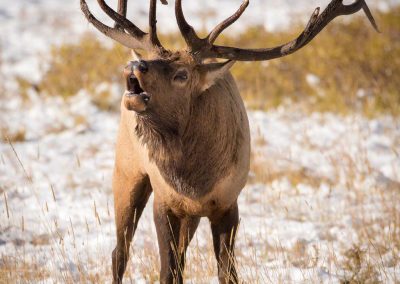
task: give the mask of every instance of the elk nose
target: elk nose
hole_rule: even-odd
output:
[[[136,65],[135,64],[135,68],[136,68],[142,73],[147,73],[148,71],[148,66],[146,62],[142,60]]]

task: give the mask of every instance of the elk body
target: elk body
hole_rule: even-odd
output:
[[[125,68],[126,91],[121,102],[121,118],[116,147],[116,155],[113,182],[117,244],[112,254],[113,283],[121,283],[128,259],[129,247],[140,217],[151,193],[155,192],[153,208],[161,261],[160,283],[182,283],[182,278],[186,249],[197,228],[201,216],[210,219],[215,254],[218,264],[219,283],[238,283],[234,257],[234,243],[239,220],[237,199],[246,182],[249,170],[250,150],[249,125],[245,108],[234,80],[228,71],[235,61],[269,60],[291,54],[307,44],[336,16],[351,14],[363,9],[371,23],[376,28],[375,22],[364,0],[359,0],[349,5],[344,5],[341,0],[333,0],[320,15],[318,7],[314,12],[306,28],[295,40],[277,47],[265,49],[244,49],[214,45],[215,41],[221,32],[238,19],[250,3],[245,0],[236,13],[221,23],[205,38],[199,38],[194,30],[186,21],[182,11],[181,0],[175,1],[175,12],[179,28],[187,44],[187,49],[174,52],[164,48],[158,39],[156,31],[156,0],[150,0],[149,33],[145,33],[126,18],[127,0],[119,0],[117,12],[108,6],[104,0],[98,0],[100,7],[116,22],[115,27],[106,26],[95,18],[88,9],[85,0],[81,0],[81,8],[88,20],[101,32],[129,48],[147,50],[149,55],[144,59],[138,57]],[[217,63],[216,58],[229,60]]]

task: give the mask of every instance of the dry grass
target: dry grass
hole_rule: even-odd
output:
[[[309,109],[323,111],[332,111],[344,113],[359,111],[369,115],[374,115],[381,112],[399,113],[398,77],[400,65],[398,58],[400,50],[399,39],[399,6],[387,13],[377,13],[377,19],[383,34],[377,34],[367,24],[364,17],[352,17],[350,24],[337,22],[329,26],[308,46],[297,53],[279,60],[275,60],[267,62],[238,64],[233,69],[233,73],[238,82],[244,97],[248,103],[249,107],[266,109],[291,102],[303,105]],[[291,32],[271,33],[260,27],[252,27],[239,38],[224,38],[220,41],[234,46],[249,47],[256,47],[265,46],[265,39],[268,39],[268,45],[273,46],[291,39],[295,37],[302,28],[300,25]]]
[[[238,237],[236,254],[241,278],[247,283],[272,283],[333,281],[332,277],[346,283],[395,283],[399,281],[398,270],[400,263],[400,209],[398,203],[400,199],[400,188],[396,183],[385,185],[364,184],[363,180],[374,174],[367,155],[350,156],[345,148],[338,158],[346,163],[338,163],[335,159],[331,160],[338,177],[346,170],[345,180],[340,182],[322,177],[303,168],[284,171],[274,167],[277,157],[272,160],[256,151],[270,144],[267,139],[255,136],[253,149],[251,186],[244,191],[239,200],[242,219]],[[51,220],[48,214],[57,209],[60,201],[57,197],[57,186],[50,185],[48,198],[43,199],[37,191],[33,190],[40,213],[40,225],[45,227],[45,232],[25,239],[15,239],[13,246],[0,260],[0,281],[7,283],[53,281],[67,283],[108,283],[111,276],[109,249],[89,245],[86,240],[74,236],[83,229],[85,234],[107,234],[112,228],[112,209],[93,198],[90,213],[85,216],[85,223],[77,223],[70,219],[66,227],[62,218]],[[154,228],[148,228],[151,223],[151,207],[146,209],[131,249],[131,258],[126,275],[126,281],[134,284],[139,278],[151,283],[158,281],[159,261]],[[216,280],[217,268],[213,250],[210,230],[206,221],[203,221],[188,250],[185,277],[193,283],[206,283],[212,279]],[[15,204],[10,204],[10,188],[3,187],[4,197],[8,199],[6,223],[2,224],[0,231],[5,232],[16,226],[23,232],[29,224],[24,224],[24,217],[16,220]],[[36,185],[22,157],[18,156],[18,150],[14,149],[14,158],[28,187],[33,189]],[[294,241],[288,241],[287,237],[280,234],[291,227],[311,225],[319,227],[311,229],[319,235],[310,239],[305,228],[293,233]],[[32,249],[32,245],[39,251],[43,250],[47,258],[53,258],[59,266],[53,267],[43,266],[40,256],[25,255],[25,249]],[[100,151],[89,148],[87,154],[76,155],[75,163],[76,171],[83,170],[92,155],[98,155]],[[324,194],[320,193],[327,185],[330,190]],[[69,186],[77,189],[80,185],[75,182]],[[86,187],[97,187],[100,185],[87,183]],[[359,145],[359,153],[363,153],[363,146]],[[6,155],[5,164],[12,159]],[[310,144],[304,148],[317,147]],[[360,168],[360,159],[365,166]],[[339,195],[343,197],[335,199]]]
[[[5,127],[4,128],[0,128],[0,140],[4,142],[10,141],[15,142],[20,142],[25,141],[26,137],[26,132],[24,128],[17,129],[12,132],[9,131],[11,130]]]
[[[36,260],[31,262],[27,262],[24,258],[19,255],[14,257],[10,256],[1,257],[0,262],[0,283],[6,283],[13,284],[11,283],[31,282],[40,282],[44,280],[49,278],[50,274],[47,270],[40,265],[40,261]]]
[[[400,113],[399,91],[400,87],[400,68],[399,19],[400,5],[386,13],[376,12],[376,17],[382,31],[379,35],[366,23],[365,17],[351,17],[351,21],[345,23],[338,21],[330,25],[308,46],[297,53],[282,59],[263,62],[237,63],[232,70],[242,95],[250,109],[268,109],[287,104],[295,103],[313,111],[333,111],[343,113],[360,112],[369,116],[374,116],[384,113],[395,115]],[[109,88],[98,88],[104,83],[121,85],[121,74],[123,65],[129,58],[129,53],[119,45],[109,48],[104,47],[95,37],[85,34],[78,43],[61,45],[52,49],[49,60],[49,67],[42,80],[35,88],[40,94],[68,96],[74,95],[83,88],[92,93],[94,102],[103,109],[118,109],[118,102],[112,99],[113,91]],[[269,46],[277,45],[295,37],[299,31],[303,29],[302,25],[297,25],[289,31],[270,32],[261,27],[250,27],[243,33],[234,37],[227,35],[220,38],[218,43],[242,47],[264,47],[267,40]],[[180,48],[183,44],[180,34],[162,35],[163,44],[172,49]],[[31,84],[25,80],[19,79],[20,93],[25,95]]]
[[[282,213],[289,219],[301,222],[306,222],[317,217],[323,228],[320,232],[320,243],[309,242],[299,237],[295,243],[288,247],[281,247],[281,251],[287,260],[289,267],[295,267],[303,270],[319,267],[324,267],[331,273],[336,273],[343,283],[398,283],[399,279],[398,268],[400,264],[400,226],[399,222],[400,216],[400,183],[393,181],[388,181],[382,184],[371,184],[370,178],[377,174],[373,168],[363,145],[357,145],[357,156],[351,156],[346,148],[334,158],[329,161],[334,168],[333,178],[326,178],[304,168],[300,168],[294,163],[285,170],[280,171],[277,162],[285,157],[272,157],[262,156],[259,149],[268,145],[268,141],[259,133],[254,140],[251,169],[252,174],[251,183],[265,185],[268,191],[276,191],[267,193],[268,206],[273,207],[266,212]],[[344,204],[337,204],[337,210],[331,211],[335,206],[330,198],[338,194],[344,194],[345,198]],[[312,195],[318,195],[323,186],[328,188],[327,196],[318,202],[318,197],[314,201]],[[288,192],[280,188],[277,182],[283,180],[288,183],[294,189]],[[255,204],[259,203],[260,199],[253,196],[251,201]],[[332,232],[331,227],[337,227],[343,233]],[[337,242],[343,244],[339,250],[333,246]],[[307,146],[306,138],[304,148],[315,148],[311,144]],[[347,227],[342,223],[343,219],[348,219]],[[308,187],[313,189],[308,193],[303,190]],[[304,275],[304,281],[308,276]]]

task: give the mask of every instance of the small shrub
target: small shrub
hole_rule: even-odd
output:
[[[379,274],[373,264],[368,260],[368,256],[365,251],[361,250],[358,246],[354,246],[354,247],[346,251],[344,255],[345,259],[344,258],[343,268],[350,275],[342,279],[342,283],[356,284],[357,283],[380,283]]]

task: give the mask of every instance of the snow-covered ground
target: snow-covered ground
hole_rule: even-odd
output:
[[[373,265],[378,278],[386,282],[394,282],[400,278],[399,248],[400,146],[400,122],[390,117],[370,120],[357,116],[342,117],[331,114],[306,115],[296,110],[279,109],[271,112],[249,112],[253,139],[253,164],[249,182],[240,197],[241,225],[237,242],[238,260],[242,277],[249,282],[325,281],[336,282],[355,273],[345,266],[349,252],[360,250],[361,270]],[[2,196],[0,203],[0,251],[3,267],[25,264],[20,270],[44,270],[50,279],[79,281],[92,278],[107,282],[110,271],[110,253],[115,243],[112,196],[110,187],[114,153],[114,143],[119,115],[98,110],[83,92],[67,102],[55,98],[33,101],[26,105],[16,99],[3,104],[2,126],[26,131],[26,142],[0,143],[0,188]],[[152,220],[152,210],[149,204],[142,218],[134,240],[132,263],[129,267],[130,277],[135,280],[149,281],[156,276],[158,263],[155,229]],[[187,274],[190,279],[204,284],[215,271],[209,227],[204,220],[190,248]]]
[[[249,112],[252,135],[252,167],[248,184],[240,197],[241,224],[237,244],[237,257],[241,277],[248,283],[335,282],[347,280],[393,283],[400,281],[400,121],[390,116],[368,119],[359,115],[307,114],[291,106],[267,112]],[[11,83],[6,89],[16,93],[0,93],[0,128],[3,138],[7,135],[12,141],[0,141],[0,283],[41,282],[95,282],[108,283],[110,279],[110,257],[115,241],[111,179],[118,114],[99,110],[84,91],[66,101],[57,97],[39,97],[32,92],[27,100],[20,97]],[[39,79],[50,44],[74,40],[84,32],[93,30],[82,17],[77,1],[33,0],[0,1],[0,26],[1,78],[11,79],[18,74],[34,81]],[[151,282],[157,279],[158,269],[157,245],[150,201],[141,219],[132,248],[132,259],[126,274],[132,282]],[[271,28],[279,27],[293,13],[300,13],[305,19],[314,6],[326,6],[327,0],[298,1],[254,0],[242,19],[243,23],[261,23]],[[189,249],[186,271],[187,279],[194,283],[216,282],[216,268],[208,225],[204,219]],[[240,1],[220,1],[226,9],[214,9],[215,1],[200,2],[186,1],[185,8],[196,26],[201,27],[198,11],[217,10],[215,18],[206,22],[211,25],[236,9]],[[171,2],[169,7],[161,7],[159,16],[161,31],[173,29]],[[145,27],[143,2],[133,14],[141,16],[138,22]],[[374,1],[373,5],[386,9],[391,1]],[[95,1],[88,1],[98,15]]]

